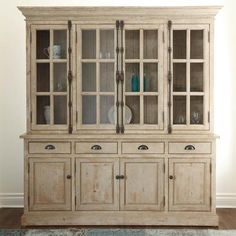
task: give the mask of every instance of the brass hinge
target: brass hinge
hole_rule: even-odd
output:
[[[208,111],[208,123],[210,123],[210,111]]]
[[[208,31],[208,42],[210,42],[210,31]]]
[[[212,173],[212,163],[210,163],[210,173]]]
[[[32,123],[32,111],[30,111],[30,123]]]
[[[164,31],[163,32],[163,39],[162,37],[163,43],[165,42],[165,38]]]
[[[165,196],[163,196],[163,206],[165,206]]]
[[[163,171],[165,174],[165,162],[163,165]]]

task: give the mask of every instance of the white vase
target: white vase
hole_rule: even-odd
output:
[[[46,123],[46,124],[50,124],[50,106],[48,105],[46,106],[44,106],[44,116]]]

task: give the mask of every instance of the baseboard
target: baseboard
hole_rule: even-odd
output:
[[[0,208],[7,207],[23,207],[23,193],[0,193]],[[236,193],[218,193],[216,196],[216,207],[219,208],[236,208]]]
[[[24,203],[23,205],[24,194],[22,193],[0,193],[0,208],[5,208],[10,207],[12,208],[23,207]]]

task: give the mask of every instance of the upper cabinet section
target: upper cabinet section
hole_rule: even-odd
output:
[[[214,16],[221,7],[165,7],[159,8],[145,7],[18,7],[26,17],[27,31],[27,127],[29,132],[88,133],[143,133],[206,133],[213,132],[213,26]]]

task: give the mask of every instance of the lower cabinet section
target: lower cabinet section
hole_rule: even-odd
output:
[[[51,157],[53,158],[47,157],[39,158],[35,157],[31,157],[29,160],[29,210],[71,210],[72,201],[71,196],[71,182],[72,178],[71,173],[71,158],[67,158],[59,157],[61,158]]]
[[[211,196],[210,165],[210,159],[202,159],[188,158],[180,159],[174,158],[169,160],[169,211],[210,211],[211,208],[210,203]]]

